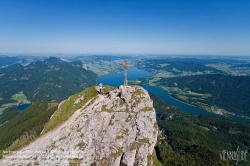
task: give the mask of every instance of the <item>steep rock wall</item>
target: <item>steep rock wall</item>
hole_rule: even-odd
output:
[[[116,166],[123,165],[131,166],[136,165],[152,165],[153,163],[151,156],[157,140],[158,129],[156,119],[155,111],[153,107],[153,103],[146,90],[139,86],[127,87],[122,87],[121,85],[120,89],[116,89],[110,92],[109,95],[99,95],[92,99],[80,109],[79,109],[66,121],[55,129],[40,137],[32,143],[13,154],[5,156],[0,162],[0,165],[10,165],[14,164],[19,165],[35,164],[44,165],[68,165],[76,163],[82,165],[112,165]]]

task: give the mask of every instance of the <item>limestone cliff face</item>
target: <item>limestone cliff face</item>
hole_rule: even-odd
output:
[[[153,107],[153,104],[147,92],[142,87],[136,86],[131,87],[122,87],[122,89],[117,89],[110,92],[110,96],[104,95],[99,95],[92,99],[80,109],[79,109],[66,121],[55,129],[47,133],[14,154],[5,156],[0,162],[0,165],[10,165],[14,164],[21,165],[33,164],[46,165],[68,165],[76,163],[82,165],[112,165],[116,166],[125,165],[129,166],[138,165],[152,165],[153,163],[151,156],[157,140],[158,129],[157,127],[155,111]],[[81,102],[80,100],[73,104]]]

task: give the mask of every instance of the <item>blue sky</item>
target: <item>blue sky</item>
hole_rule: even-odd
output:
[[[82,54],[167,54],[222,55],[250,55],[250,0],[166,0],[162,1],[158,0],[53,0],[0,0],[0,53],[51,53]]]

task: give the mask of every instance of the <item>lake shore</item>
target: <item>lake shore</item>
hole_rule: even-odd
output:
[[[235,116],[229,115],[231,116],[220,115],[210,112],[199,107],[195,105],[190,104],[180,100],[172,96],[168,92],[168,91],[162,88],[157,86],[145,85],[139,83],[137,85],[141,86],[145,89],[150,93],[150,92],[155,94],[163,100],[163,101],[168,102],[181,109],[190,114],[192,114],[198,116],[201,114],[208,114],[216,116],[219,116],[232,119],[241,120],[241,121],[250,122],[250,119],[235,115]],[[124,72],[119,72],[121,73],[114,73],[100,76],[97,80],[97,86],[101,81],[103,85],[108,85],[118,87],[116,86],[123,85],[124,76]],[[128,80],[135,80],[139,78],[146,78],[152,76],[152,74],[146,71],[133,67],[133,68],[128,70]]]

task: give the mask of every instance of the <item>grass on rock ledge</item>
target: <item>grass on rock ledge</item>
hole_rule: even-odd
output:
[[[51,118],[49,122],[45,125],[44,130],[42,134],[44,134],[58,126],[60,124],[67,120],[74,112],[84,106],[89,100],[98,95],[98,93],[95,88],[94,86],[81,92],[70,97],[63,102]],[[84,96],[84,100],[80,102],[76,105],[74,107],[74,102],[79,98],[82,96]]]

